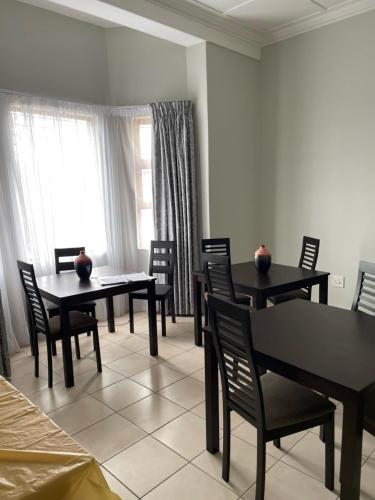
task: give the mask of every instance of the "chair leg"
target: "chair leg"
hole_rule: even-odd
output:
[[[47,350],[48,370],[48,387],[51,388],[52,388],[53,384],[53,379],[52,360],[52,347],[53,345],[49,339],[47,339]]]
[[[258,429],[257,436],[257,463],[256,486],[256,491],[255,500],[264,500],[265,488],[266,459],[266,443],[261,432]]]
[[[51,342],[52,355],[55,356],[57,355],[56,343],[55,339],[52,339]]]
[[[163,298],[160,302],[161,312],[162,334],[162,336],[166,337],[166,322],[165,305],[165,301]]]
[[[335,449],[334,434],[335,426],[334,413],[330,421],[324,425],[325,441],[325,485],[328,490],[333,491],[334,487],[334,462],[335,458],[334,453]]]
[[[203,298],[204,304],[204,326],[208,326],[208,307],[206,297],[207,290],[207,286],[205,284],[204,290],[204,294]]]
[[[29,332],[30,343],[31,355],[33,356],[35,355],[34,342],[34,338],[35,334],[34,332],[33,323],[30,315],[29,308],[27,311],[28,333]]]
[[[93,334],[94,346],[96,354],[97,370],[98,372],[102,372],[101,358],[99,342],[98,328],[96,326],[94,330],[93,329]]]
[[[133,299],[129,294],[129,313],[130,333],[134,333],[134,312],[133,303]]]
[[[281,448],[281,439],[279,438],[275,439],[273,441],[274,446],[279,449]]]
[[[176,319],[175,306],[174,296],[173,291],[172,293],[169,300],[170,304],[171,313],[172,319],[172,323],[176,323]]]
[[[231,437],[231,419],[230,410],[224,407],[223,412],[223,455],[222,476],[223,480],[227,482],[229,481],[230,467],[230,459]]]
[[[32,336],[34,336],[33,342],[34,348],[33,346],[34,354],[34,371],[35,377],[39,377],[39,355],[38,338],[38,334],[36,333]]]
[[[78,335],[74,335],[75,344],[75,348],[76,354],[77,359],[81,359],[81,358],[80,350],[79,339]]]

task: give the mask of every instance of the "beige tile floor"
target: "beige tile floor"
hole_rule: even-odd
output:
[[[194,347],[193,338],[193,322],[191,318],[177,318],[177,325],[168,322],[167,338],[159,338],[159,357],[153,358],[148,355],[148,323],[145,313],[137,313],[135,323],[136,333],[130,335],[126,317],[117,318],[116,334],[109,334],[104,323],[99,329],[104,372],[100,376],[96,372],[91,337],[80,336],[82,360],[74,360],[76,384],[74,388],[66,389],[62,380],[63,370],[60,345],[54,364],[55,381],[53,389],[48,389],[45,348],[41,347],[41,366],[39,380],[33,377],[33,360],[27,348],[12,358],[13,383],[38,406],[96,457],[110,486],[124,500],[143,498],[150,500],[251,500],[255,498],[256,435],[253,428],[240,417],[232,415],[232,432],[231,478],[229,484],[221,481],[221,453],[213,456],[205,452],[204,364],[203,349]],[[330,492],[324,488],[324,450],[315,429],[282,439],[282,450],[278,450],[270,443],[267,448],[266,500],[326,500],[338,498],[338,491]],[[375,500],[375,438],[365,433],[363,451],[362,489],[361,500]],[[342,417],[342,410],[339,405],[336,420],[336,489],[339,485],[338,474]]]

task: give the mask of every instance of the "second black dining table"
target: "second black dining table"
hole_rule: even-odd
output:
[[[105,298],[107,303],[108,328],[111,333],[115,330],[114,320],[113,297],[143,289],[148,289],[148,311],[149,325],[150,355],[154,356],[158,354],[155,290],[155,280],[130,282],[103,286],[98,282],[97,277],[112,276],[126,273],[123,270],[108,266],[102,266],[93,269],[92,277],[82,282],[75,272],[70,272],[39,277],[37,281],[41,296],[59,307],[62,333],[62,350],[63,354],[65,386],[70,387],[74,385],[74,377],[70,334],[69,311],[82,302],[101,299]]]
[[[267,274],[259,274],[253,261],[234,264],[231,265],[233,283],[236,291],[253,297],[253,302],[255,309],[264,309],[267,305],[267,299],[272,296],[315,285],[319,285],[319,302],[323,304],[327,304],[328,296],[328,282],[329,272],[318,271],[273,263]],[[202,345],[202,286],[205,282],[204,270],[198,270],[193,273],[194,303],[194,315],[195,343],[198,347]]]

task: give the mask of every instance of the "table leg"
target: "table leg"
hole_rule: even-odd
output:
[[[156,310],[155,287],[155,281],[153,280],[148,283],[148,307],[149,329],[150,355],[154,356],[158,356],[158,344],[157,333]]]
[[[199,278],[195,275],[193,275],[193,287],[194,309],[194,327],[195,341],[195,345],[200,346],[202,345],[202,304],[201,297],[202,291],[201,282]]]
[[[255,296],[255,307],[257,310],[262,309],[267,307],[267,298],[261,293],[257,293]]]
[[[114,313],[113,298],[112,296],[106,298],[107,316],[108,327],[108,331],[112,333],[115,332],[115,326]]]
[[[218,364],[215,350],[212,341],[210,333],[205,331],[204,345],[205,355],[205,385],[206,407],[206,447],[209,452],[213,454],[219,451],[219,408],[218,373]]]
[[[361,462],[362,456],[363,420],[363,404],[357,397],[348,403],[344,403],[343,427],[342,436],[342,443],[341,466],[340,474],[341,482],[341,489],[340,500],[358,500],[360,496]]]
[[[328,275],[326,275],[321,278],[321,280],[319,284],[319,303],[324,304],[328,304]]]
[[[64,373],[65,385],[68,389],[68,387],[74,386],[74,378],[73,365],[71,345],[70,324],[69,311],[63,307],[61,307],[60,312],[61,329],[62,343],[63,363],[64,367]]]

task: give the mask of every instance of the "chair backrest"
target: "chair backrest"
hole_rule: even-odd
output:
[[[299,263],[299,267],[304,269],[315,270],[319,252],[320,240],[312,237],[304,236],[303,239],[302,249]]]
[[[49,325],[45,309],[37,284],[33,265],[21,261],[17,261],[17,265],[19,270],[22,285],[25,292],[28,309],[34,332],[36,333],[40,332],[49,335]]]
[[[320,240],[312,237],[304,236],[303,239],[302,249],[299,263],[299,267],[310,270],[315,270],[319,252]],[[312,286],[302,288],[303,291],[307,293],[310,299],[311,299]]]
[[[209,293],[226,298],[232,302],[236,302],[231,271],[231,261],[229,256],[206,253],[202,253],[203,267],[205,273],[207,289]]]
[[[265,421],[263,396],[258,369],[254,361],[254,352],[252,338],[250,314],[248,307],[235,304],[209,293],[208,298],[208,304],[211,334],[218,361],[224,397],[224,402],[230,409],[234,410],[260,430],[264,430]]]
[[[175,241],[152,240],[151,243],[150,258],[149,273],[151,276],[158,274],[166,275],[168,285],[173,286],[174,278],[174,273],[176,257],[176,245]]]
[[[74,270],[74,258],[80,254],[80,251],[85,251],[85,247],[73,247],[69,248],[54,248],[55,260],[55,266],[56,274],[60,274],[60,272],[65,271],[70,271]],[[60,258],[70,257],[73,259],[70,261],[60,261]]]
[[[202,239],[202,253],[206,253],[230,256],[230,238],[213,238],[209,239]]]
[[[357,283],[352,305],[352,311],[361,311],[371,315],[375,315],[375,263],[360,261],[359,266]]]

